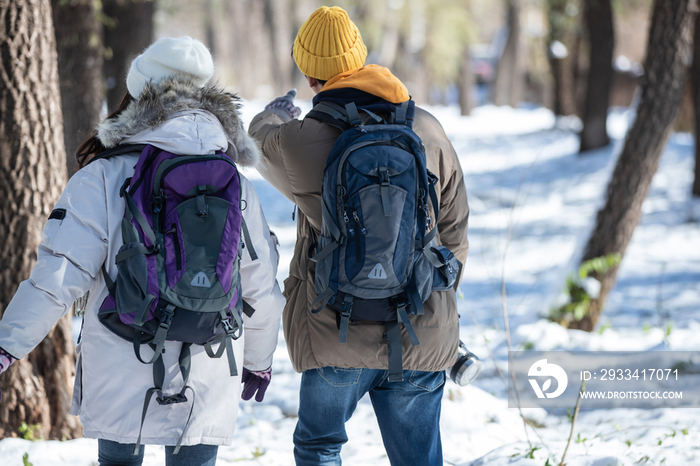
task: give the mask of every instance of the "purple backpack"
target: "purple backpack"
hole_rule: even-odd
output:
[[[190,344],[203,345],[209,357],[220,358],[226,351],[231,375],[237,375],[232,343],[243,331],[241,312],[252,313],[252,308],[244,305],[241,294],[240,257],[245,241],[252,259],[256,258],[242,215],[241,183],[236,165],[223,151],[208,155],[176,155],[149,145],[119,147],[102,154],[99,159],[142,150],[132,178],[126,179],[119,193],[127,203],[121,225],[123,244],[115,258],[118,271],[116,281],[112,281],[103,265],[103,274],[110,292],[98,312],[99,320],[115,334],[133,343],[136,356],[143,364],[154,364],[154,387],[147,392],[142,419],[142,425],[152,393],[158,393],[157,400],[161,405],[185,402],[190,365]],[[179,393],[163,396],[162,389],[165,372],[162,357],[166,340],[184,342],[179,359],[185,385]],[[145,343],[153,350],[146,358],[140,353]]]

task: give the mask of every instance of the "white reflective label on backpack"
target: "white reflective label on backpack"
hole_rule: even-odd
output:
[[[387,279],[387,275],[385,270],[381,264],[382,263],[377,263],[373,269],[370,272],[368,276],[369,279],[385,280]]]
[[[210,288],[211,287],[211,283],[208,278],[206,274],[203,272],[199,272],[193,279],[190,284],[191,286],[198,287]]]

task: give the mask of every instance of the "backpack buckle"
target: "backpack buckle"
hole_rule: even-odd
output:
[[[171,325],[174,314],[175,313],[167,308],[166,308],[164,309],[163,310],[163,316],[159,325],[159,327],[160,327],[167,330],[170,326]]]
[[[187,402],[188,400],[184,394],[180,393],[166,396],[160,396],[156,397],[156,401],[161,405],[168,405]]]

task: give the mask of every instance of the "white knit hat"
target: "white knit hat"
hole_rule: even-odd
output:
[[[188,36],[177,38],[161,38],[148,47],[143,53],[133,60],[126,81],[128,90],[132,97],[138,98],[149,81],[158,82],[166,78],[178,76],[190,79],[197,85],[201,87],[213,76],[213,62],[210,52],[203,43]]]

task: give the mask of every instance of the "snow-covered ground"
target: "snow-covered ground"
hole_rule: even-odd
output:
[[[504,275],[513,349],[556,350],[700,350],[700,202],[690,199],[693,163],[693,137],[676,133],[669,140],[643,210],[643,216],[622,264],[616,288],[610,296],[598,331],[591,333],[565,329],[545,319],[589,234],[631,117],[625,110],[613,111],[608,123],[614,145],[583,157],[577,155],[576,120],[557,120],[545,109],[476,108],[471,117],[460,117],[457,108],[431,108],[444,126],[460,156],[470,200],[470,252],[459,294],[461,340],[486,363],[483,372],[471,386],[461,388],[448,381],[444,396],[441,425],[445,465],[558,465],[572,426],[566,413],[531,409],[522,412],[538,429],[526,433],[517,409],[508,409],[506,386],[495,369],[507,370],[507,347],[505,339],[501,279]],[[690,409],[606,409],[581,412],[575,425],[574,439],[567,454],[567,466],[658,465],[700,465],[700,432],[697,411]],[[293,465],[292,437],[298,405],[297,394],[300,378],[292,369],[281,332],[272,383],[263,403],[242,402],[234,446],[220,448],[217,465]],[[0,464],[8,466],[21,466],[23,453],[35,465],[96,465],[97,443],[89,438],[63,442],[31,442],[19,439],[0,440]],[[350,440],[341,453],[345,463],[352,465],[389,465],[368,397],[364,398],[347,426]],[[268,221],[281,240],[280,283],[286,276],[295,236],[291,205],[255,172],[247,171],[262,200]],[[147,447],[144,465],[163,465],[163,448]],[[246,104],[244,118],[247,122],[265,103],[253,101]],[[311,103],[303,102],[305,112]]]

